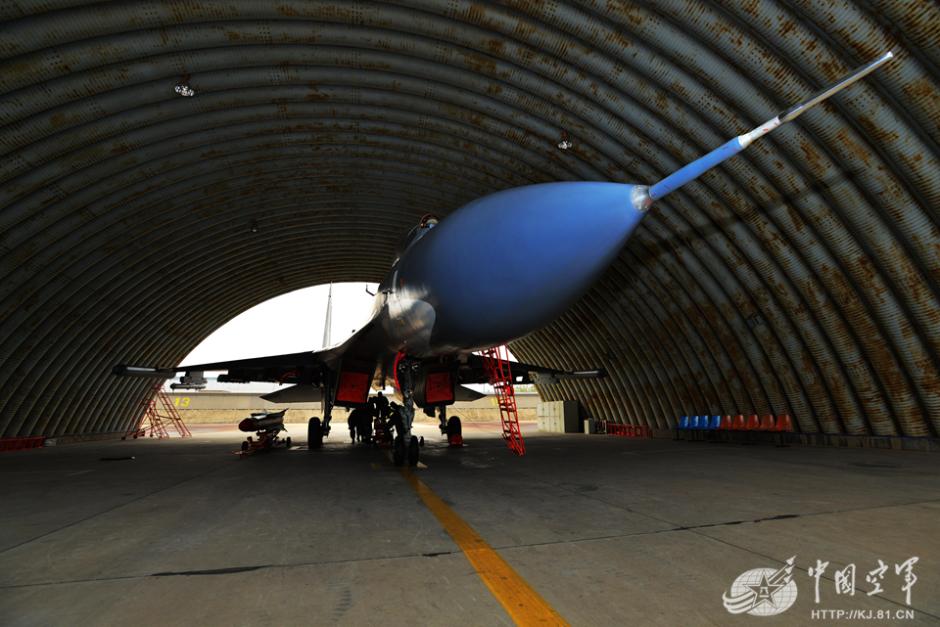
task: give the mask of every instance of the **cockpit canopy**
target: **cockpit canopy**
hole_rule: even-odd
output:
[[[405,235],[400,241],[396,250],[396,262],[406,250],[438,224],[439,220],[434,214],[426,214],[421,219],[418,224]]]

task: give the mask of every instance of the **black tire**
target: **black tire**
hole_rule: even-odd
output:
[[[308,422],[308,449],[318,449],[322,447],[323,441],[323,430],[319,417],[311,417]]]
[[[462,424],[459,416],[453,416],[448,419],[447,428],[447,436],[462,435]]]
[[[286,448],[290,448],[292,444],[292,440],[291,437],[287,437],[285,440],[285,446]]]
[[[404,465],[406,453],[404,441],[402,436],[396,436],[393,447],[393,462],[395,466],[400,467]]]
[[[241,451],[244,452],[248,450],[249,446],[248,442],[247,441],[243,441],[241,444]]]
[[[415,436],[411,436],[408,447],[407,455],[408,467],[416,467],[418,463],[420,448],[418,438]]]

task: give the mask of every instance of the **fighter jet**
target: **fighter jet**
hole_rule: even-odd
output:
[[[442,221],[427,215],[403,238],[387,275],[377,289],[371,321],[340,345],[319,351],[165,368],[115,366],[114,374],[171,378],[182,371],[181,385],[201,385],[204,371],[225,371],[219,382],[269,381],[293,385],[265,397],[276,402],[321,401],[323,416],[309,419],[308,446],[317,449],[330,429],[332,408],[364,406],[371,387],[383,388],[391,378],[403,397],[404,439],[396,444],[396,463],[407,445],[408,464],[417,464],[418,442],[411,432],[415,406],[440,417],[442,432],[448,427],[445,407],[473,393],[464,384],[487,382],[483,358],[474,352],[505,344],[549,324],[584,294],[613,260],[654,202],[743,150],[754,141],[877,69],[894,56],[889,52],[834,85],[730,141],[651,186],[606,182],[557,182],[513,188],[488,195],[459,208]],[[518,383],[549,384],[565,377],[595,377],[604,374],[597,370],[565,372],[521,362],[513,367]]]

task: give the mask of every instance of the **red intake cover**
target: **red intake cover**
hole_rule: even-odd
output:
[[[426,375],[425,390],[426,401],[428,405],[443,402],[450,402],[454,401],[454,391],[450,372],[431,372]]]
[[[336,397],[336,402],[344,402],[361,404],[367,402],[370,379],[370,374],[361,372],[347,371],[342,371],[340,377]]]

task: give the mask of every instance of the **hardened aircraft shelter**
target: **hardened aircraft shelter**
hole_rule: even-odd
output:
[[[764,566],[800,589],[785,619],[802,625],[819,609],[914,611],[913,622],[940,620],[940,549],[936,537],[940,419],[940,6],[930,1],[689,0],[585,2],[210,0],[155,1],[3,0],[0,14],[0,442],[33,438],[55,446],[1,453],[3,542],[0,546],[0,622],[15,624],[174,624],[362,624],[382,618],[390,624],[677,623],[744,624],[757,618],[728,612],[737,575]],[[351,447],[338,427],[320,455],[300,449],[237,460],[231,434],[198,425],[186,441],[120,441],[142,417],[154,380],[112,376],[115,364],[174,365],[229,319],[277,295],[328,282],[380,282],[400,240],[426,213],[446,217],[470,201],[511,187],[558,181],[654,182],[888,51],[895,57],[863,80],[653,206],[600,281],[559,320],[509,345],[518,360],[564,370],[604,369],[606,376],[538,387],[541,402],[576,401],[580,418],[609,424],[611,435],[548,435],[527,424],[528,455],[514,458],[486,425],[466,427],[466,450],[449,450],[432,427],[423,427],[426,469],[404,477],[378,452]],[[479,539],[534,596],[501,599],[463,550]],[[692,427],[705,417],[788,417],[788,430],[749,437]],[[857,595],[834,595],[834,571],[857,562]],[[866,573],[888,562],[883,595],[867,596]],[[814,604],[815,560],[831,561]],[[258,601],[258,584],[274,590],[270,607]],[[906,559],[919,582],[903,590]],[[510,291],[513,277],[495,276]]]

